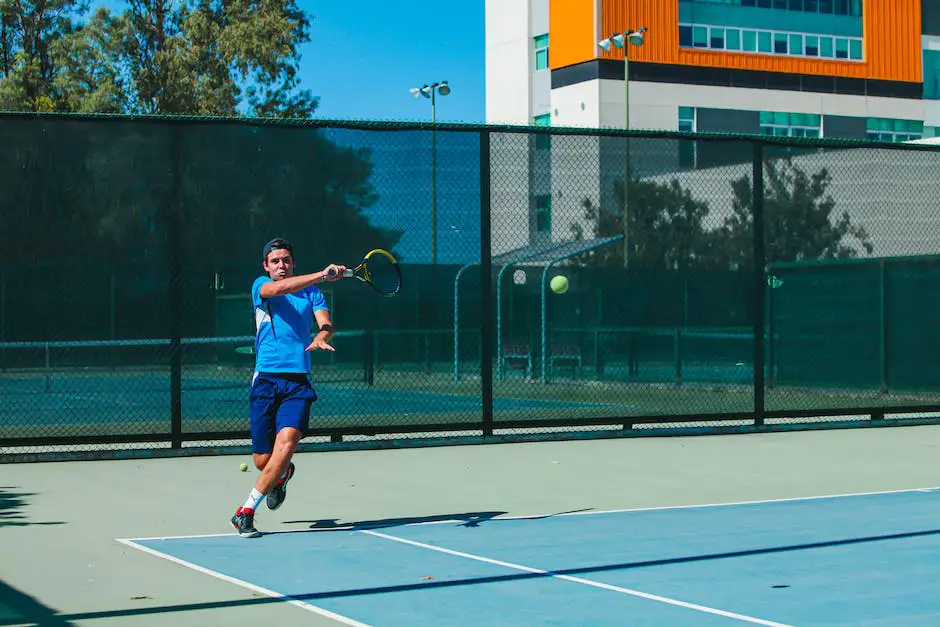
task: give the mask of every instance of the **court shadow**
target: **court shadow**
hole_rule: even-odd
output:
[[[7,625],[39,625],[53,627],[71,627],[75,624],[61,616],[55,611],[47,607],[32,597],[0,581],[0,626]]]
[[[345,522],[340,519],[334,518],[284,521],[284,524],[309,524],[308,529],[325,531],[332,530],[347,530],[378,529],[425,523],[446,522],[454,522],[457,526],[476,527],[482,522],[491,520],[498,516],[506,514],[506,511],[486,511],[484,512],[475,512],[409,517],[403,517]]]
[[[507,511],[491,511],[394,518],[348,522],[343,522],[339,519],[293,520],[284,522],[284,524],[308,524],[308,530],[320,530],[324,531],[335,530],[370,530],[418,524],[452,522],[457,526],[472,528],[477,527],[484,522],[500,522],[512,520],[535,520],[548,518],[561,515],[590,511],[594,508],[592,508],[529,516],[523,516],[501,519],[497,517],[507,514]]]
[[[18,492],[18,488],[6,486],[0,486],[0,527],[43,525],[57,525],[66,524],[63,522],[39,522],[29,521],[23,512],[27,504],[27,498],[35,495],[34,493]]]

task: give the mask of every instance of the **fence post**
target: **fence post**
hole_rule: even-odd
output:
[[[888,391],[889,381],[889,363],[888,359],[889,348],[888,325],[888,302],[886,292],[886,275],[887,271],[885,260],[881,259],[879,263],[879,322],[880,330],[879,337],[880,369],[880,392],[885,395]]]
[[[181,142],[181,126],[172,124],[168,128],[171,137],[170,158],[168,177],[170,186],[169,203],[167,210],[169,257],[169,293],[170,377],[171,413],[170,435],[172,448],[182,448],[182,405],[181,401],[182,385],[182,309],[184,301],[182,292],[183,288],[182,230],[183,194],[183,179],[182,175],[183,161]]]
[[[493,363],[495,338],[492,318],[494,304],[492,278],[491,204],[491,189],[490,132],[484,129],[480,134],[480,213],[481,297],[480,301],[482,310],[481,349],[482,420],[482,435],[488,436],[493,434]]]
[[[752,204],[753,211],[752,222],[753,229],[754,303],[754,344],[753,367],[754,417],[756,426],[764,426],[765,400],[765,339],[766,261],[764,215],[763,144],[755,141],[753,145],[752,191],[753,195]]]

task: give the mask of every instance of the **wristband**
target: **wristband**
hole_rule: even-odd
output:
[[[320,331],[323,332],[332,333],[333,331],[333,326],[330,324],[326,324],[320,327]]]

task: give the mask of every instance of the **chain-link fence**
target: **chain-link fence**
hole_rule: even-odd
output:
[[[254,315],[248,289],[261,270],[261,245],[275,235],[292,240],[299,272],[315,271],[330,263],[355,264],[370,248],[390,248],[401,260],[405,284],[399,296],[384,300],[353,280],[324,287],[337,329],[336,353],[313,355],[313,378],[318,394],[307,442],[374,443],[379,440],[598,431],[614,434],[656,427],[705,427],[916,416],[925,421],[940,410],[940,329],[935,306],[940,287],[940,212],[931,184],[940,153],[921,147],[607,131],[402,124],[8,115],[0,119],[8,147],[0,156],[6,192],[0,200],[0,459],[12,460],[39,453],[241,445],[247,443],[248,392],[253,370]],[[567,289],[556,293],[548,284],[564,276]]]

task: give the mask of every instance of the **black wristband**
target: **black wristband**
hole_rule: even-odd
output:
[[[333,331],[333,326],[330,324],[326,324],[320,327],[320,331],[323,332],[332,333]]]

